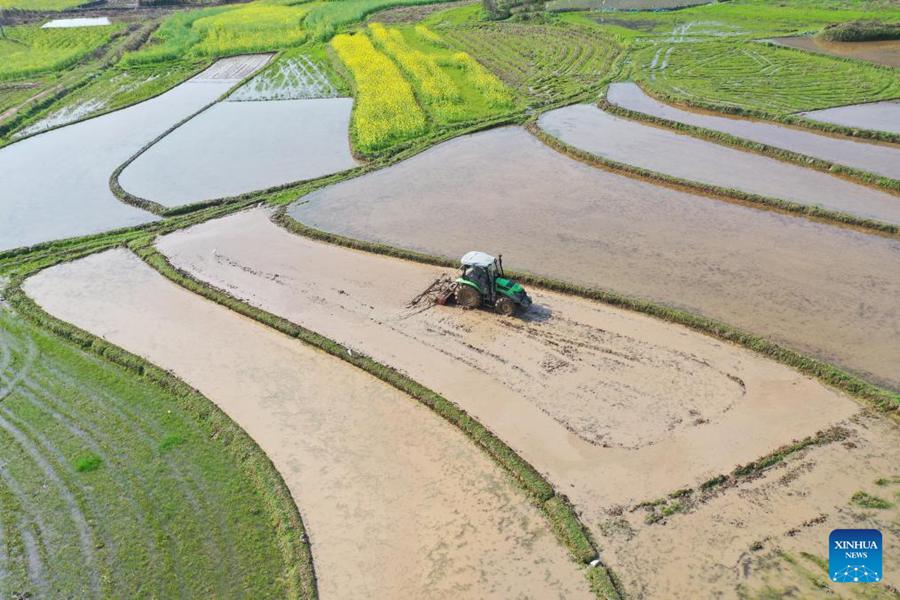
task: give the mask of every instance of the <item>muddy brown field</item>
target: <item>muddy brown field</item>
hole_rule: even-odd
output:
[[[814,536],[799,541],[785,533],[811,519],[837,517],[857,487],[872,488],[874,480],[891,474],[896,431],[864,415],[856,403],[788,369],[746,351],[654,319],[575,298],[533,291],[535,306],[520,318],[501,318],[488,312],[409,304],[410,299],[446,270],[327,245],[290,234],[269,221],[270,211],[259,209],[216,220],[162,238],[157,246],[179,268],[250,303],[311,328],[343,344],[400,369],[461,405],[514,447],[571,498],[604,549],[602,554],[636,597],[732,595],[739,586],[762,586],[765,569],[744,570],[742,563],[763,553],[748,550],[756,541],[767,540],[766,549],[790,547],[792,552],[823,552]],[[794,440],[835,428],[841,432],[832,441],[806,451],[759,479],[749,479],[711,494],[692,494],[684,500],[685,510],[653,524],[645,523],[647,511],[635,506],[682,489],[696,489],[707,479],[754,460]],[[804,495],[830,469],[851,471],[850,460],[860,469],[826,494]],[[672,548],[679,536],[699,545],[697,552],[679,554]],[[856,454],[832,450],[854,439]],[[690,577],[698,567],[715,576]]]
[[[594,106],[583,104],[558,109],[542,114],[538,122],[544,131],[566,143],[600,157],[686,180],[811,206],[819,206],[860,217],[892,224],[900,224],[900,196],[847,181],[832,175],[750,152],[725,146],[666,129],[612,115]]]
[[[892,40],[857,42],[836,42],[824,40],[813,36],[790,36],[786,37],[774,38],[772,41],[780,45],[818,53],[847,58],[863,60],[891,67],[900,67],[900,40]]]
[[[311,542],[321,598],[478,598],[545,597],[590,598],[584,577],[549,530],[540,514],[493,463],[456,429],[407,396],[351,366],[175,286],[125,250],[112,250],[41,272],[26,282],[26,292],[49,312],[164,367],[204,393],[250,434],[278,468],[300,508]]]
[[[900,179],[900,148],[890,145],[872,143],[840,136],[832,136],[805,129],[785,126],[774,123],[686,109],[661,102],[646,94],[637,84],[630,82],[620,82],[609,85],[606,97],[608,102],[619,107],[675,122],[718,131],[748,140],[896,179]]]
[[[581,164],[549,149],[520,128],[502,128],[449,141],[390,168],[320,190],[303,198],[289,209],[291,216],[316,228],[455,258],[474,248],[505,253],[508,266],[560,279],[610,289],[700,313],[815,355],[899,389],[900,309],[900,242],[780,214],[659,187]]]

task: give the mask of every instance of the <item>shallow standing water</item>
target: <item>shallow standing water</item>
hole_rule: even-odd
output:
[[[455,258],[474,248],[504,254],[507,266],[641,297],[709,316],[835,363],[900,390],[900,302],[900,242],[763,210],[746,207],[665,188],[593,168],[556,153],[519,128],[509,127],[457,138],[389,168],[314,192],[291,206],[290,215],[319,229]]]
[[[862,42],[831,42],[819,39],[813,36],[790,36],[786,37],[774,38],[772,41],[780,45],[823,54],[869,61],[874,63],[892,67],[900,67],[900,40],[885,40]]]
[[[900,148],[822,134],[767,122],[686,110],[660,102],[648,95],[634,82],[612,83],[607,90],[607,101],[623,108],[664,119],[723,132],[738,137],[888,177],[900,179]]]
[[[880,102],[852,105],[801,113],[801,115],[813,120],[842,125],[847,127],[889,132],[900,134],[900,100],[894,100]]]
[[[814,170],[753,153],[732,148],[679,133],[612,115],[590,105],[574,105],[544,113],[537,122],[543,130],[566,143],[601,157],[687,180],[812,206],[819,206],[865,218],[895,224],[900,223],[900,197]]]
[[[137,196],[168,206],[175,206],[259,190],[296,181],[315,178],[357,166],[351,154],[349,140],[349,122],[353,100],[348,98],[270,101],[220,102],[171,133],[144,153],[123,171],[119,181],[125,190]]]

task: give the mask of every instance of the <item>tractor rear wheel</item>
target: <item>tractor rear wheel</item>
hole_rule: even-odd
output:
[[[465,285],[460,285],[456,291],[456,299],[457,303],[464,308],[471,309],[477,308],[481,303],[481,294],[471,286]]]
[[[504,296],[498,299],[495,305],[495,310],[500,314],[506,316],[512,316],[515,312],[517,307],[515,303],[509,298]]]

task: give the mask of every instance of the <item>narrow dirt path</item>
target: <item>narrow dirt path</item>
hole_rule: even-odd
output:
[[[585,581],[546,526],[536,509],[510,485],[504,474],[455,429],[401,393],[343,363],[192,294],[172,284],[125,250],[113,250],[44,271],[26,281],[25,291],[51,313],[167,368],[215,401],[260,444],[283,475],[302,512],[310,534],[322,598],[452,597],[589,597]]]

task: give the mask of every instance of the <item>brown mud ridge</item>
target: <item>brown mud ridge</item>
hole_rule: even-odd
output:
[[[900,302],[900,242],[816,222],[663,187],[582,164],[552,150],[520,128],[506,127],[453,139],[393,166],[310,193],[288,209],[291,216],[310,226],[354,238],[383,243],[442,256],[457,257],[474,248],[503,250],[509,267],[650,300],[710,317],[860,373],[895,389],[900,389]]]
[[[125,250],[117,249],[45,270],[25,282],[25,291],[50,313],[173,372],[217,404],[261,446],[281,474],[296,501],[309,535],[321,598],[591,598],[585,577],[550,531],[540,513],[509,480],[508,476],[458,430],[416,401],[358,369],[178,287]]]
[[[520,318],[506,318],[487,312],[409,302],[448,270],[328,245],[288,233],[271,223],[267,210],[254,209],[165,236],[156,245],[176,267],[247,302],[309,328],[394,367],[460,405],[498,435],[568,495],[603,548],[601,554],[638,598],[731,596],[737,585],[761,585],[754,574],[738,577],[738,565],[753,542],[772,539],[825,511],[829,527],[845,523],[846,515],[833,507],[848,500],[844,487],[864,487],[890,471],[889,458],[896,458],[897,432],[876,420],[862,419],[857,403],[783,366],[744,350],[668,323],[577,298],[530,290],[536,304]],[[686,511],[646,525],[644,511],[626,509],[684,488],[699,489],[702,483],[836,424],[848,433],[806,449],[781,464],[795,469],[798,455],[818,462],[817,479],[800,480],[806,488],[784,488],[776,502],[766,505],[767,490],[744,497],[786,466],[744,478],[695,503]],[[685,563],[667,535],[677,523],[698,542],[709,541],[709,547]],[[868,449],[857,474],[849,463],[863,455],[827,454],[845,441]],[[819,527],[798,547],[807,552],[823,552],[814,542],[823,534]],[[829,489],[826,472],[834,467],[847,477],[841,485]],[[716,575],[696,577],[687,570],[699,565]],[[760,518],[735,525],[743,510]]]

